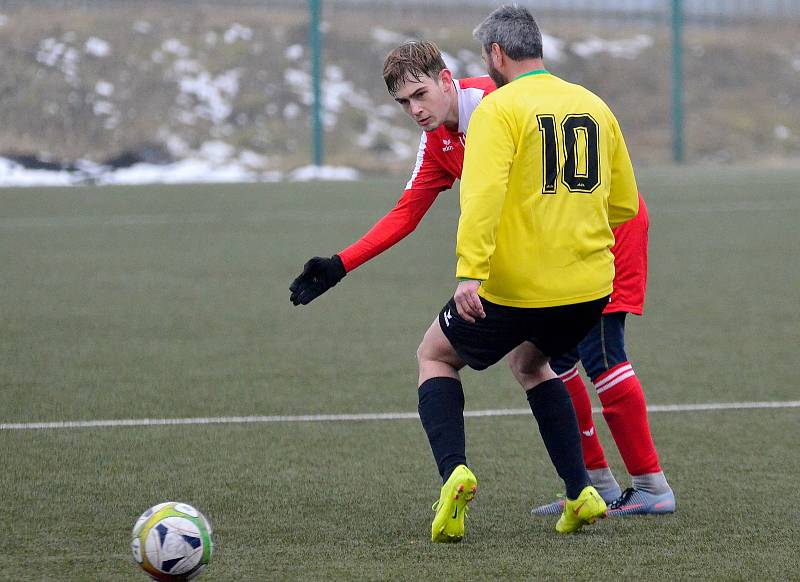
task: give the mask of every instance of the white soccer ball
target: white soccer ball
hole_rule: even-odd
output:
[[[207,519],[196,509],[190,505],[178,502],[165,502],[152,507],[143,513],[136,522],[132,531],[131,549],[135,560],[151,578],[164,582],[179,582],[191,580],[203,572],[211,558],[213,547],[211,526]]]

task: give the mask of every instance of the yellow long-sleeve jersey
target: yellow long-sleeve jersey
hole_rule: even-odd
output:
[[[590,301],[611,294],[614,275],[612,228],[634,217],[638,210],[638,193],[632,165],[618,122],[606,104],[589,90],[562,80],[542,70],[523,75],[484,98],[472,115],[467,135],[461,187],[461,212],[457,240],[457,277],[483,280],[479,294],[493,303],[516,307],[549,307]]]

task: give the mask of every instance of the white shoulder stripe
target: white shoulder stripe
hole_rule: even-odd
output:
[[[485,90],[478,88],[468,88],[464,89],[459,87],[458,95],[459,101],[459,132],[466,134],[472,114],[484,96]]]
[[[427,132],[423,131],[421,137],[415,165],[411,175],[410,179],[407,183],[405,189],[407,190],[413,188],[413,183],[417,176],[419,172],[424,159],[427,141]]]

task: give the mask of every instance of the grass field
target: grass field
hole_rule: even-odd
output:
[[[653,579],[786,580],[799,576],[800,507],[794,500],[799,471],[800,408],[652,413],[650,421],[663,466],[678,498],[678,514],[661,518],[610,519],[569,538],[555,535],[553,519],[531,518],[527,510],[561,489],[530,417],[467,418],[468,456],[481,484],[462,545],[438,547],[429,543],[430,505],[438,495],[437,474],[419,420],[263,423],[0,431],[0,580],[143,580],[129,553],[129,531],[137,516],[150,505],[173,498],[197,505],[215,524],[216,556],[203,580],[332,579]],[[310,255],[334,253],[362,233],[399,196],[402,180],[341,184],[0,190],[0,424],[77,420],[406,412],[416,411],[414,352],[424,330],[452,291],[457,196],[446,193],[411,238],[351,274],[335,289],[304,309],[288,302],[288,284]],[[651,404],[798,400],[796,353],[800,338],[800,173],[791,170],[692,169],[643,170],[638,178],[651,210],[651,274],[646,317],[629,320],[628,350]],[[464,376],[468,410],[524,408],[527,404],[505,366]],[[597,426],[615,472],[625,486],[625,471],[601,420]]]

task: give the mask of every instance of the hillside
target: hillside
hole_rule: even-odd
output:
[[[70,8],[62,2],[57,20],[47,16],[53,8],[46,3],[0,5],[0,128],[0,158],[52,160],[56,165],[80,160],[124,166],[138,160],[162,163],[196,156],[219,165],[231,164],[274,175],[308,163],[310,85],[306,3],[296,8],[153,1],[134,6],[128,3]],[[766,26],[687,28],[684,67],[686,79],[685,112],[686,157],[689,162],[791,163],[800,155],[800,41],[796,38],[797,22]],[[325,16],[325,163],[353,167],[365,172],[405,172],[416,151],[417,131],[386,93],[380,75],[383,57],[393,45],[407,38],[430,38],[440,43],[457,75],[482,74],[478,48],[470,33],[487,11],[468,7],[457,14],[404,14],[395,9],[327,9]],[[663,26],[593,22],[577,28],[569,18],[539,19],[546,36],[545,51],[549,68],[563,78],[586,85],[606,100],[617,114],[636,164],[668,163],[671,155],[670,57],[669,30]]]

